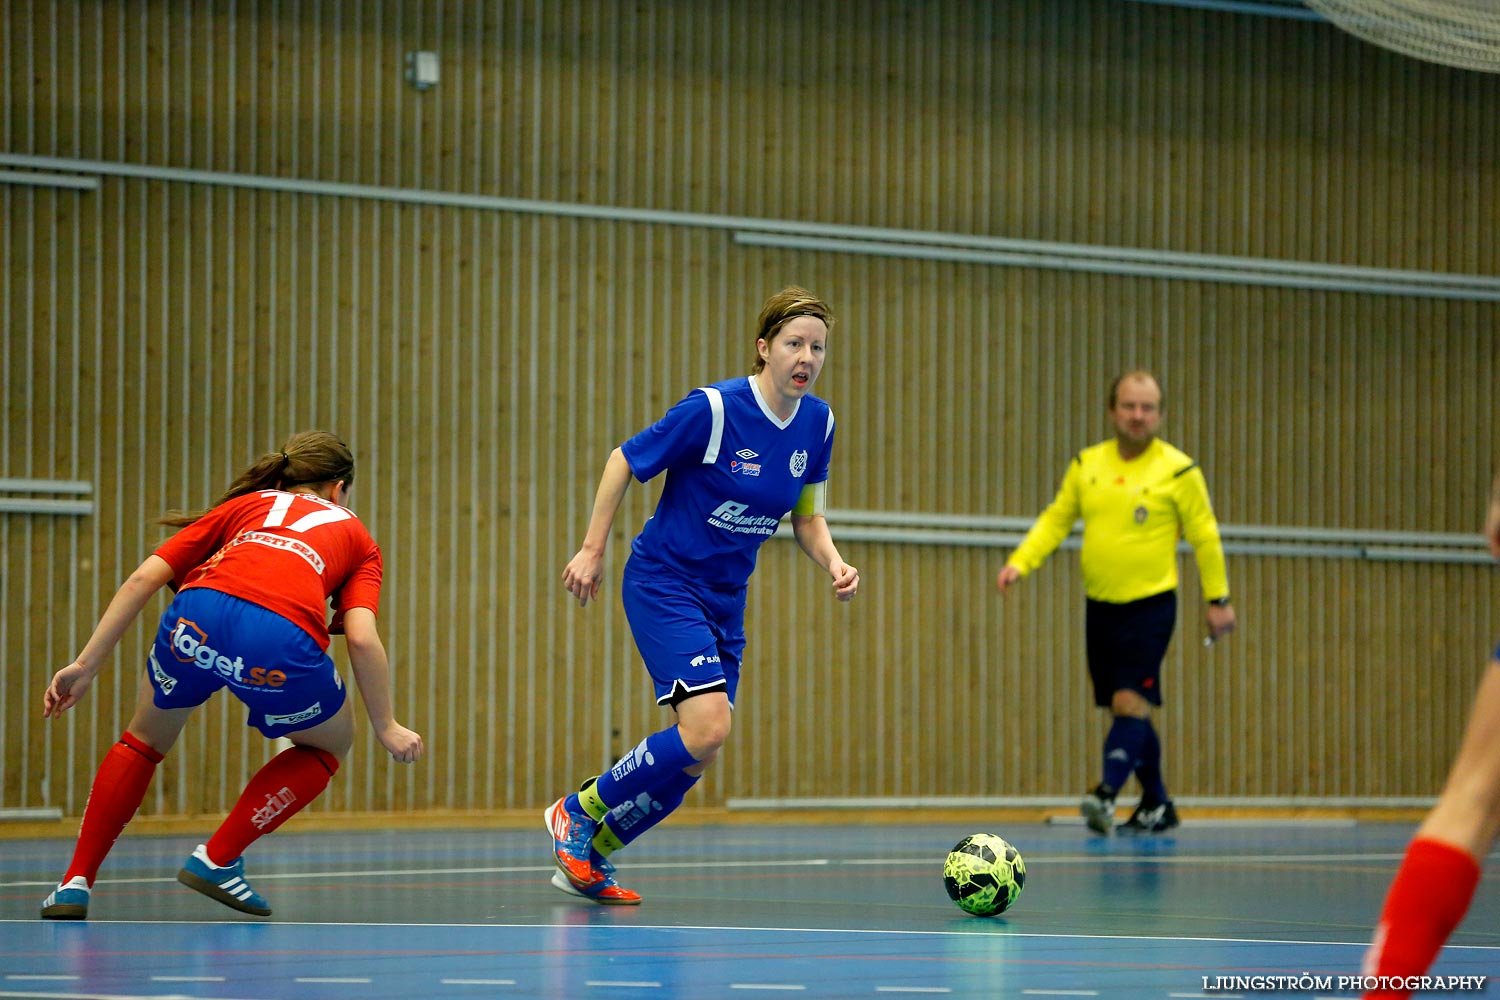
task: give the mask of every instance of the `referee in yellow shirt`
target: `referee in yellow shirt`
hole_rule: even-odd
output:
[[[1162,778],[1160,741],[1150,719],[1151,706],[1161,704],[1160,668],[1176,622],[1177,540],[1184,536],[1193,547],[1205,598],[1208,636],[1215,640],[1236,628],[1222,547],[1204,476],[1194,460],[1156,436],[1162,411],[1162,391],[1151,373],[1131,370],[1113,380],[1107,405],[1115,427],[1115,438],[1085,449],[1074,457],[1051,504],[1045,509],[997,576],[1001,594],[1048,559],[1081,517],[1083,524],[1081,564],[1086,593],[1086,650],[1097,705],[1110,708],[1114,721],[1105,741],[1103,779],[1080,805],[1088,827],[1107,836],[1114,828],[1114,799],[1133,771],[1142,786],[1141,802],[1119,833],[1160,833],[1180,824]]]

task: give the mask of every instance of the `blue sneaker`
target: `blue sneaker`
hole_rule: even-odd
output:
[[[79,875],[61,884],[43,901],[40,916],[44,919],[86,919],[90,897],[90,888],[85,877]]]
[[[544,821],[554,840],[554,857],[561,874],[577,889],[586,890],[602,881],[605,876],[591,863],[592,840],[599,824],[581,808],[575,810],[568,808],[568,795],[557,801],[544,812]]]
[[[268,916],[272,912],[264,900],[245,882],[243,858],[237,858],[228,865],[221,867],[214,865],[206,855],[206,845],[199,844],[177,875],[179,882],[229,907],[251,915]]]

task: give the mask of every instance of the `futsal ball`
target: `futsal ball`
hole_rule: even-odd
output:
[[[1015,903],[1023,889],[1026,875],[1024,862],[1018,851],[1001,837],[992,834],[980,833],[963,838],[949,853],[944,864],[944,882],[948,895],[960,909],[977,916],[992,916],[1003,912]]]

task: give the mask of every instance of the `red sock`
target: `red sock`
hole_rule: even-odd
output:
[[[310,747],[293,746],[276,756],[251,778],[235,806],[206,845],[207,856],[218,866],[229,864],[242,855],[245,849],[258,838],[273,831],[311,802],[326,788],[339,765],[337,757],[325,751]]]
[[[1478,861],[1462,849],[1431,838],[1417,838],[1410,845],[1387,896],[1370,953],[1366,961],[1365,974],[1377,976],[1419,976],[1427,971],[1445,942],[1463,918],[1482,874]],[[1403,998],[1411,995],[1409,990],[1374,990],[1366,993],[1366,998]]]
[[[63,883],[81,874],[92,888],[102,862],[125,827],[139,807],[162,755],[127,731],[105,756],[98,769],[84,811],[74,855],[67,869]]]

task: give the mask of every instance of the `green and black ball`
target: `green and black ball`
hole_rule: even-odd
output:
[[[1002,913],[1015,904],[1023,889],[1026,875],[1024,860],[1013,846],[1000,837],[992,834],[980,833],[963,838],[949,853],[944,864],[944,882],[948,895],[960,909],[977,916],[992,916]]]

